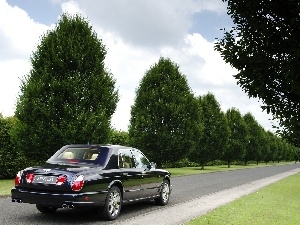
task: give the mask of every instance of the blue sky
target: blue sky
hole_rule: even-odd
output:
[[[47,0],[9,0],[5,1],[10,5],[12,6],[16,6],[26,11],[33,20],[43,24],[50,25],[57,22],[57,18],[62,12],[60,5],[60,4]]]
[[[234,25],[229,15],[228,15],[224,12],[220,14],[209,11],[205,11],[203,12],[194,14],[192,19],[193,21],[192,28],[190,29],[190,33],[199,33],[205,38],[209,41],[213,41],[217,38],[222,38],[223,34],[223,30],[222,32],[221,29],[231,27]]]
[[[197,95],[203,95],[212,92],[220,104],[223,111],[233,107],[238,108],[243,115],[249,111],[266,130],[271,130],[270,116],[263,112],[257,99],[249,99],[237,84],[232,75],[237,72],[223,61],[219,54],[213,50],[215,38],[221,38],[223,33],[220,29],[233,27],[231,19],[226,13],[226,4],[219,0],[162,0],[158,1],[146,0],[49,0],[0,0],[0,46],[1,50],[0,55],[0,112],[4,117],[13,115],[19,91],[20,81],[30,70],[31,66],[29,60],[31,55],[39,44],[40,36],[53,28],[63,11],[71,14],[78,13],[87,18],[91,26],[108,49],[105,63],[116,79],[120,97],[117,109],[112,119],[112,125],[118,130],[127,130],[130,116],[130,107],[134,103],[135,91],[143,75],[161,56],[170,58],[180,66],[181,73],[185,74],[192,90]]]

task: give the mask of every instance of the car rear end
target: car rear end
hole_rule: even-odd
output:
[[[15,180],[15,188],[12,189],[12,202],[49,205],[61,208],[68,208],[92,206],[100,206],[104,203],[105,197],[104,193],[92,191],[87,192],[85,190],[88,183],[85,174],[81,172],[56,169],[40,168],[29,168],[17,173]]]

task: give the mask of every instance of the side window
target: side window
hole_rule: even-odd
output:
[[[131,151],[130,149],[120,149],[119,152],[119,168],[133,168],[135,167],[134,162]]]
[[[133,149],[133,156],[135,164],[135,167],[138,168],[147,168],[150,164],[148,160],[139,150],[135,149],[134,151]]]

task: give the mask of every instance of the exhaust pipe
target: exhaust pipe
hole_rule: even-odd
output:
[[[66,208],[73,209],[74,207],[74,205],[70,204],[62,204],[62,208]]]
[[[12,199],[12,202],[22,203],[22,200],[20,199]]]

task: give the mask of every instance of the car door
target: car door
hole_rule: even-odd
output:
[[[142,177],[143,176],[139,175],[139,171],[136,170],[132,153],[131,149],[119,149],[118,158],[119,158],[119,162],[120,174],[123,184],[124,193],[123,194],[123,198],[124,202],[128,202],[136,200],[140,198],[140,186]]]
[[[134,163],[135,168],[137,172],[138,176],[140,176],[140,198],[148,198],[153,196],[157,194],[158,189],[163,179],[155,170],[151,168],[149,161],[143,153],[137,149],[132,149],[132,152]]]

